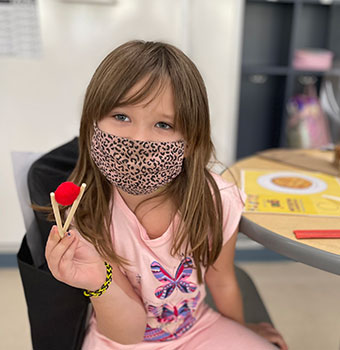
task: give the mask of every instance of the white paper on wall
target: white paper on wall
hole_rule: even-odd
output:
[[[0,0],[0,56],[29,57],[39,57],[41,54],[41,38],[38,14],[36,3],[34,0]]]

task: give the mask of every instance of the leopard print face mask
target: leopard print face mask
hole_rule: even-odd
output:
[[[122,137],[115,136],[104,132],[94,125],[94,132],[91,143],[91,157],[101,172],[107,179],[107,180],[127,193],[135,195],[148,194],[169,183],[181,173],[184,156],[184,149],[185,145],[184,141],[166,142],[162,142],[140,141]]]

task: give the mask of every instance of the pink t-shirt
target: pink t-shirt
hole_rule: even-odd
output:
[[[112,237],[115,250],[118,255],[129,260],[131,265],[123,270],[134,289],[144,303],[147,314],[147,326],[144,338],[144,342],[166,341],[175,339],[190,330],[198,318],[211,314],[210,321],[216,320],[217,315],[203,302],[206,294],[204,283],[199,286],[195,269],[193,269],[193,258],[184,255],[173,257],[170,253],[172,245],[173,233],[179,222],[179,215],[176,216],[162,236],[155,239],[150,239],[146,231],[132,211],[128,207],[116,189],[114,195]],[[220,176],[213,174],[215,180],[220,190],[223,208],[223,245],[229,240],[238,225],[244,205],[245,195],[233,184],[225,182]],[[95,326],[95,319],[90,324],[90,328]],[[202,266],[202,272],[204,277],[205,270]]]

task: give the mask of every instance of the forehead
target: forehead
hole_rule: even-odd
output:
[[[156,105],[163,105],[169,108],[174,109],[174,100],[173,89],[171,84],[170,79],[166,78],[153,81],[151,81],[150,77],[144,77],[129,89],[127,93],[123,97],[119,103],[119,105],[132,105],[145,107],[151,104]]]

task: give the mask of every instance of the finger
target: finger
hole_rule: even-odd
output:
[[[279,331],[275,328],[274,327],[272,324],[263,322],[261,323],[259,323],[260,329],[261,330],[271,335],[276,335],[282,338],[283,338]]]
[[[59,274],[60,278],[64,280],[65,283],[67,283],[67,280],[71,280],[74,278],[75,272],[75,267],[73,259],[75,254],[75,252],[78,246],[78,242],[76,238],[75,238],[65,252],[61,259],[59,263]]]
[[[262,322],[255,325],[257,326],[255,331],[260,335],[265,338],[272,343],[276,345],[282,350],[288,350],[288,347],[283,338],[281,334],[274,328],[272,324],[264,322]]]
[[[266,334],[262,334],[262,336],[268,340],[268,341],[277,346],[282,350],[288,350],[288,347],[284,340],[282,336],[278,334],[272,334],[268,333]]]
[[[288,346],[287,345],[283,339],[284,338],[279,337],[276,339],[268,339],[272,344],[276,345],[279,349],[284,350],[288,350]]]
[[[263,329],[272,329],[276,330],[273,325],[267,322],[261,322],[257,325],[259,326]]]
[[[284,340],[282,336],[276,329],[272,327],[272,328],[270,331],[271,334],[270,335],[272,339],[272,341],[271,342],[278,345],[279,346],[281,350],[287,350],[288,348],[288,346]]]
[[[281,350],[288,350],[288,346],[287,344],[282,337],[279,337],[275,343],[274,341],[274,344],[278,344]]]
[[[68,265],[73,259],[76,249],[78,245],[79,239],[74,233],[75,232],[68,231],[70,232],[66,235],[74,235],[72,242],[65,251],[61,258],[60,265],[59,263],[59,267],[61,270],[61,265]]]
[[[73,241],[75,236],[66,234],[51,251],[49,257],[48,265],[49,265],[51,271],[55,277],[59,274],[59,264],[64,254]]]
[[[57,226],[55,225],[53,225],[50,231],[46,245],[45,250],[45,255],[48,261],[48,258],[51,252],[59,242],[61,239],[59,235]]]

